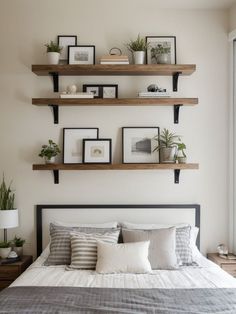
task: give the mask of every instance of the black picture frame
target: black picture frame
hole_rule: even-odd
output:
[[[111,164],[112,160],[112,139],[102,138],[104,139],[84,139],[83,142],[83,163],[86,164]],[[108,158],[103,158],[106,160],[102,161],[88,161],[88,159],[86,155],[86,145],[93,142],[95,143],[104,142],[108,142],[109,147],[108,150]],[[96,160],[97,156],[95,157],[94,155],[94,159]]]
[[[60,56],[60,61],[66,63],[68,62],[68,47],[69,45],[67,45],[63,46],[63,44],[61,42],[62,39],[65,38],[69,38],[74,39],[74,43],[69,44],[75,46],[77,46],[77,36],[75,35],[58,35],[57,37],[57,41],[58,45],[64,48],[65,46],[65,50],[63,49]],[[64,56],[65,53],[65,58]]]
[[[95,45],[69,45],[68,48],[68,64],[72,64],[87,65],[95,64]],[[90,61],[82,60],[77,60],[77,62],[72,62],[71,53],[73,49],[76,50],[76,47],[78,52],[81,48],[85,48],[92,49],[92,58],[91,56]],[[85,54],[84,58],[85,56],[85,60],[86,59],[86,55]],[[81,57],[83,57],[82,55]]]
[[[153,38],[151,39],[157,38],[162,39],[166,38],[167,39],[173,40],[173,47],[174,51],[172,56],[171,57],[171,62],[167,64],[175,64],[177,63],[176,46],[176,36],[146,36],[145,39],[146,39],[146,43],[149,43],[148,38]],[[149,47],[146,51],[146,64],[156,64],[151,62],[150,63],[149,57],[150,59],[149,54],[150,49]]]
[[[94,134],[92,131],[90,136],[94,138],[96,138],[96,135],[98,140],[99,136],[99,128],[93,127],[86,127],[82,128],[63,128],[63,164],[82,164],[83,162],[83,141],[84,137],[82,137],[82,134],[81,134],[81,137],[79,138],[81,141],[79,144],[77,141],[77,145],[80,144],[80,146],[78,149],[80,153],[81,150],[81,155],[78,155],[78,162],[72,160],[77,158],[71,158],[71,162],[68,162],[68,157],[66,154],[67,145],[66,144],[66,133],[69,129],[70,131],[77,130],[81,130],[81,132],[82,133],[84,133],[82,131],[90,130],[94,131]],[[94,136],[95,134],[95,137]]]
[[[118,84],[84,84],[83,87],[83,92],[89,92],[89,88],[91,92],[91,89],[97,90],[97,92],[94,96],[94,98],[110,98],[110,99],[114,98],[118,98]],[[115,89],[114,93],[115,97],[104,97],[104,89],[107,88],[113,88]]]
[[[157,126],[151,127],[153,126],[141,127],[137,126],[139,127],[122,127],[122,163],[125,164],[139,164],[143,163],[147,164],[160,163],[160,156],[159,151],[154,152],[154,144],[156,143],[149,140],[148,138],[149,142],[145,143],[144,141],[148,141],[146,140],[148,139],[144,137],[142,141],[136,142],[137,145],[139,143],[140,143],[140,148],[138,149],[136,144],[135,147],[137,150],[136,152],[132,152],[132,141],[130,144],[129,150],[127,150],[126,144],[127,141],[125,137],[128,136],[125,132],[127,130],[141,130],[148,129],[157,131],[155,132],[154,132],[152,137],[153,141],[155,141],[153,136],[157,136],[159,137],[160,132],[160,128]],[[134,137],[135,141],[139,138]],[[134,154],[133,159],[130,155]],[[153,156],[147,156],[147,155],[151,154]],[[142,147],[142,143],[143,141],[143,146]],[[145,157],[146,155],[146,160],[145,161]],[[143,156],[142,154],[143,151]]]

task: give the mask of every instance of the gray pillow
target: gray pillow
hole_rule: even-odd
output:
[[[152,269],[176,269],[178,266],[176,254],[175,250],[176,248],[176,230],[175,226],[170,228],[159,229],[153,230],[134,230],[122,229],[123,241],[125,242],[123,243],[134,242],[150,241],[149,252],[149,259]]]
[[[103,234],[109,231],[121,230],[120,229],[104,228],[81,227],[70,227],[60,226],[50,223],[50,235],[51,239],[50,248],[50,253],[47,259],[44,263],[45,266],[62,265],[69,265],[71,262],[71,246],[70,233],[74,231],[89,233],[96,233]]]
[[[183,265],[192,265],[193,263],[193,259],[191,245],[190,241],[191,239],[191,226],[183,226],[185,227],[180,227],[176,228],[176,250],[177,258],[179,259],[178,262]]]

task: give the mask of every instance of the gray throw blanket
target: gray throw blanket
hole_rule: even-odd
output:
[[[22,313],[33,314],[43,313],[47,314],[56,313],[84,313],[88,314],[93,313],[143,313],[178,314],[214,313],[236,314],[236,289],[213,289],[209,288],[203,289],[128,289],[106,288],[88,288],[66,287],[12,287],[4,290],[0,295],[0,313],[13,313],[18,314]]]

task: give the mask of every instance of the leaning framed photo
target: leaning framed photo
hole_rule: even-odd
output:
[[[84,84],[83,87],[83,92],[89,92],[94,94],[94,98],[118,98],[118,85],[116,84],[105,84],[101,85],[93,84]]]
[[[97,139],[99,136],[99,129],[97,128],[64,128],[63,131],[63,163],[66,164],[73,164],[82,163],[83,159],[83,139]]]
[[[122,163],[159,163],[159,151],[154,151],[154,150],[158,144],[157,140],[159,136],[159,127],[123,127],[122,130]]]
[[[90,164],[110,164],[112,159],[112,140],[110,139],[84,139],[83,142],[83,163]]]
[[[174,36],[146,36],[146,42],[148,46],[147,52],[146,55],[147,60],[146,61],[147,64],[176,64],[176,37]]]
[[[64,62],[66,63],[68,59],[68,46],[76,46],[77,44],[77,36],[75,35],[59,35],[57,36],[58,40],[58,45],[63,48],[62,49],[60,56],[60,61]]]
[[[68,64],[78,64],[82,65],[95,64],[95,47],[94,45],[84,46],[80,45],[74,46],[69,45],[71,46],[68,46]]]

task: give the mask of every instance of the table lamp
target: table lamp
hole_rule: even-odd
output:
[[[7,242],[7,229],[9,228],[13,228],[17,227],[19,222],[18,221],[18,209],[13,209],[11,210],[0,210],[0,229],[4,229],[4,242]]]

